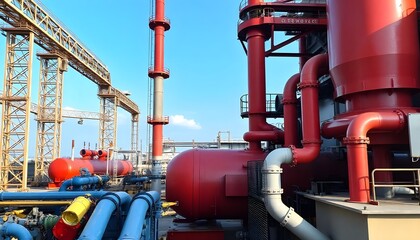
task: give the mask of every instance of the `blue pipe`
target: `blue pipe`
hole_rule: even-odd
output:
[[[107,193],[106,191],[79,191],[59,192],[56,191],[52,192],[0,192],[0,201],[15,200],[71,200],[79,196],[88,195],[92,197],[97,199],[101,197]]]
[[[149,180],[149,177],[128,177],[123,180],[125,182],[123,183],[131,184],[140,182],[141,183],[146,181]]]
[[[137,194],[133,199],[127,216],[123,227],[120,235],[118,239],[121,240],[135,239],[136,240],[141,239],[143,229],[143,225],[145,220],[147,211],[150,210],[154,211],[156,206],[160,199],[160,194],[156,191],[148,191],[150,192]],[[155,237],[150,237],[145,239],[155,239]]]
[[[33,238],[28,229],[27,229],[23,226],[16,223],[13,223],[7,222],[0,226],[0,231],[2,236],[12,237],[16,238],[20,240],[32,240]]]
[[[66,191],[69,186],[77,187],[72,190],[81,190],[81,186],[91,184],[97,184],[102,182],[104,183],[108,181],[109,181],[109,176],[88,176],[90,177],[84,176],[77,176],[63,182],[60,187],[59,190],[60,191]]]
[[[127,210],[127,206],[128,207],[131,200],[131,196],[124,192],[117,192],[113,193],[109,193],[103,196],[96,206],[78,240],[101,240],[105,231],[112,214],[116,209],[121,207],[123,210]]]

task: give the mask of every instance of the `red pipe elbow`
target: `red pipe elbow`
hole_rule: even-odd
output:
[[[321,142],[320,137],[320,123],[319,116],[318,93],[318,79],[319,77],[328,73],[328,54],[320,54],[308,60],[304,66],[301,75],[301,81],[298,87],[301,89],[302,126],[303,138],[302,143],[304,148],[298,149],[293,146],[291,146],[293,154],[293,163],[306,163],[314,160],[319,154]]]
[[[369,143],[369,139],[367,136],[368,131],[373,130],[371,129],[386,131],[402,129],[405,125],[404,115],[397,112],[367,112],[359,115],[354,118],[349,125],[347,131],[347,136],[343,141],[347,146],[347,150],[349,183],[350,201],[355,202],[366,203],[370,202],[370,193],[369,174],[368,161],[367,146]]]

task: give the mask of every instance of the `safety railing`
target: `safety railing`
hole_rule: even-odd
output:
[[[266,112],[276,112],[275,104],[276,102],[276,96],[279,94],[273,94],[269,93],[271,94],[266,94]],[[249,105],[248,94],[245,94],[241,96],[240,101],[240,105],[241,115],[249,112]]]
[[[373,200],[376,201],[376,187],[403,187],[420,188],[420,183],[419,179],[420,173],[420,168],[377,168],[372,171],[372,182]],[[379,184],[375,183],[375,173],[377,172],[412,172],[413,174],[413,181],[411,182],[392,182],[384,184]],[[415,191],[416,192],[419,190]]]
[[[263,2],[271,2],[288,3],[300,3],[303,1],[301,0],[266,0]],[[241,10],[246,6],[248,5],[248,0],[243,0],[240,2],[239,9],[240,10]]]

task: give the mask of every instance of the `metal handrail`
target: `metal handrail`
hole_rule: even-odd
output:
[[[375,192],[376,187],[396,187],[394,186],[401,187],[415,187],[420,188],[420,183],[419,179],[420,173],[420,168],[377,168],[379,169],[374,169],[372,172],[372,178],[373,198],[375,202],[376,200],[376,190]],[[375,179],[374,177],[376,172],[379,172],[377,171],[382,171],[382,172],[386,171],[395,172],[399,171],[412,172],[417,174],[417,179],[414,175],[414,179],[413,184],[375,184]]]

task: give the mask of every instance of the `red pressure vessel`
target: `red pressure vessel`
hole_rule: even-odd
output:
[[[336,97],[350,101],[357,100],[361,94],[355,94],[362,92],[380,90],[389,96],[397,90],[396,98],[408,98],[400,95],[407,95],[407,91],[402,93],[400,89],[411,90],[420,88],[420,83],[417,79],[419,74],[419,51],[416,8],[416,0],[355,0],[347,1],[327,0],[328,20],[328,48],[330,70],[335,88]],[[372,94],[372,98],[364,100],[364,104],[375,100],[376,95]],[[405,104],[409,105],[412,100],[408,99]],[[382,100],[376,100],[381,107]]]
[[[71,178],[76,176],[80,176],[80,168],[87,168],[91,174],[106,174],[107,162],[106,160],[90,159],[76,159],[72,160],[67,158],[58,158],[51,162],[49,167],[48,172],[49,177],[54,183],[59,184],[64,181]],[[120,176],[129,174],[133,171],[133,167],[131,162],[127,161],[115,160],[117,163],[117,174]],[[108,172],[112,174],[114,163],[114,161],[109,161],[108,166]]]
[[[181,153],[171,160],[167,168],[166,181],[166,197],[167,201],[178,201],[178,206],[173,207],[177,213],[189,219],[244,219],[247,215],[247,198],[248,194],[247,173],[247,162],[253,160],[264,160],[266,153],[261,151],[231,150],[222,150],[192,149]]]

